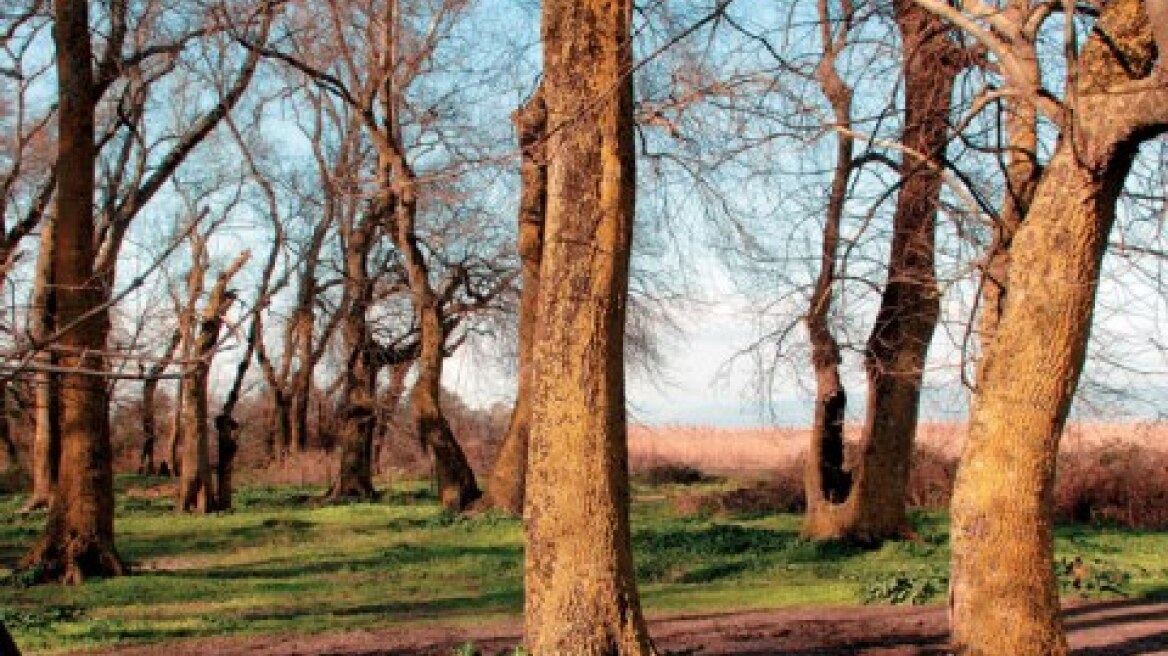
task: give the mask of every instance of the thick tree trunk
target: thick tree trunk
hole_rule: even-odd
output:
[[[43,509],[50,505],[58,477],[61,448],[60,419],[60,388],[58,375],[42,371],[35,376],[35,391],[34,432],[30,466],[33,488],[23,508],[24,512]],[[56,249],[54,236],[57,220],[50,215],[43,224],[32,299],[30,333],[42,348],[48,346],[43,343],[55,333],[56,298],[53,279],[53,253]],[[59,364],[55,350],[46,349],[40,357],[42,363],[50,366]]]
[[[1079,59],[1073,134],[1062,134],[1057,149],[1041,178],[1028,211],[1013,240],[1004,303],[997,328],[982,361],[968,440],[957,476],[952,504],[951,618],[955,647],[960,653],[974,655],[1058,656],[1069,652],[1059,617],[1059,600],[1054,572],[1051,504],[1059,440],[1085,357],[1099,275],[1118,196],[1140,142],[1168,129],[1167,93],[1152,85],[1117,94],[1110,91],[1124,83],[1147,78],[1157,51],[1140,0],[1118,0],[1106,6]]]
[[[926,357],[939,314],[939,295],[934,267],[935,227],[942,182],[939,164],[947,144],[953,80],[962,68],[961,52],[952,45],[945,24],[910,0],[899,0],[893,4],[904,44],[905,120],[902,141],[909,151],[928,157],[928,162],[905,154],[900,165],[901,186],[893,219],[893,237],[886,284],[865,354],[868,392],[861,458],[854,470],[845,502],[832,502],[828,496],[810,503],[804,532],[814,538],[845,539],[860,543],[875,543],[907,532],[906,493]],[[831,395],[820,400],[826,412],[840,396]],[[837,378],[822,387],[829,391],[839,382]],[[831,449],[836,449],[835,430],[831,431]],[[822,489],[834,492],[829,484]]]
[[[534,654],[619,655],[653,653],[636,589],[630,541],[628,464],[623,352],[635,186],[632,97],[631,0],[549,0],[543,4],[544,92],[549,124],[547,221],[534,342],[533,399],[525,522],[526,646]]]
[[[535,330],[547,190],[546,153],[543,142],[546,136],[546,111],[541,94],[537,93],[527,104],[513,115],[522,153],[521,174],[521,195],[518,226],[518,249],[522,265],[522,285],[518,322],[518,388],[509,426],[495,463],[488,488],[489,506],[518,515],[523,513],[531,407],[530,403],[533,335]]]
[[[102,305],[107,295],[94,271],[95,254],[93,209],[95,164],[93,71],[87,0],[54,0],[54,10],[59,98],[58,119],[56,246],[52,254],[56,288],[58,325],[67,329],[58,342],[63,368],[102,372],[110,317]],[[88,577],[118,575],[126,571],[114,546],[114,507],[112,457],[109,430],[109,396],[104,379],[78,372],[61,376],[61,435],[62,451],[58,483],[44,534],[23,561],[23,567],[39,569],[44,579],[76,584]]]
[[[339,476],[328,496],[334,499],[348,498],[371,499],[377,496],[372,479],[372,460],[373,440],[376,422],[375,393],[377,370],[372,357],[373,346],[367,315],[372,299],[372,282],[369,278],[367,260],[374,241],[379,214],[371,213],[362,217],[347,237],[345,256],[345,290],[341,325],[342,339],[347,355],[343,377],[342,430],[342,446]]]

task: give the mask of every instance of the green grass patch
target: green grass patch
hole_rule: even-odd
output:
[[[126,494],[126,490],[159,484],[159,479],[119,478],[118,546],[135,571],[132,576],[92,582],[82,587],[26,586],[12,567],[43,528],[44,514],[16,515],[21,499],[0,496],[0,616],[27,653],[49,653],[127,643],[156,642],[191,636],[330,631],[427,623],[473,624],[522,612],[522,530],[520,521],[493,513],[469,518],[442,511],[424,485],[395,487],[376,503],[323,505],[322,490],[299,487],[239,489],[236,512],[203,517],[175,515],[169,499]],[[643,599],[649,614],[870,603],[930,603],[943,597],[948,565],[946,517],[940,514],[918,514],[913,518],[919,541],[887,543],[878,550],[865,551],[839,543],[814,543],[799,537],[799,516],[695,517],[677,515],[669,502],[671,487],[638,487],[633,512],[633,539]],[[1168,571],[1168,534],[1068,526],[1059,530],[1057,547],[1065,595],[1163,595]]]

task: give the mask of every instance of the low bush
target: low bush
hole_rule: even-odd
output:
[[[677,463],[663,463],[654,465],[634,473],[633,478],[635,482],[651,486],[668,485],[692,485],[716,481],[718,479],[709,475],[697,468],[689,465]]]
[[[1131,444],[1111,443],[1092,448],[1063,454],[1060,458],[1054,495],[1056,516],[1059,521],[1155,530],[1168,528],[1168,453]]]

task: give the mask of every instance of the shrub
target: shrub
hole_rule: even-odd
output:
[[[860,596],[863,603],[868,604],[884,603],[895,605],[923,605],[938,599],[947,591],[948,579],[945,574],[934,570],[923,570],[913,573],[900,571],[890,574],[885,574],[869,579],[861,585]]]
[[[664,463],[655,465],[634,474],[634,480],[639,483],[652,486],[668,485],[672,484],[679,485],[691,485],[715,481],[715,477],[709,476],[699,469],[690,465],[675,463]]]
[[[688,515],[714,514],[740,516],[753,516],[776,513],[795,513],[805,511],[806,501],[802,479],[802,466],[797,463],[791,463],[779,470],[770,479],[732,490],[679,495],[673,499],[675,509],[679,514]]]
[[[906,496],[908,507],[935,510],[939,510],[948,508],[952,493],[957,467],[956,459],[928,447],[918,445],[914,450]]]
[[[1131,444],[1111,443],[1094,448],[1066,453],[1060,457],[1054,495],[1056,516],[1059,521],[1120,526],[1141,529],[1168,529],[1168,453]]]

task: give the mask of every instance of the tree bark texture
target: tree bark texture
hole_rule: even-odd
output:
[[[1139,143],[1168,128],[1167,93],[1153,90],[1115,93],[1111,89],[1149,77],[1157,50],[1140,0],[1118,0],[1106,6],[1080,56],[1072,132],[1064,132],[1039,182],[1028,211],[1013,240],[1006,295],[998,328],[982,360],[968,441],[957,475],[952,506],[951,617],[955,646],[960,653],[975,655],[1059,656],[1068,652],[1060,620],[1052,541],[1052,493],[1059,440],[1085,356],[1101,262],[1115,214],[1115,205]]]
[[[543,4],[544,92],[551,135],[548,144],[548,190],[545,238],[533,352],[533,389],[525,525],[525,642],[534,654],[623,655],[654,653],[640,607],[630,546],[628,462],[623,353],[635,187],[630,27],[633,4],[630,0],[549,0]]]
[[[531,407],[532,348],[536,317],[547,191],[546,150],[543,143],[546,136],[546,111],[541,94],[537,92],[529,102],[513,115],[522,154],[521,171],[521,194],[518,225],[518,250],[521,261],[522,277],[518,322],[518,387],[509,425],[494,466],[488,488],[489,506],[518,516],[523,513]]]
[[[961,50],[953,45],[944,22],[909,0],[897,0],[893,6],[903,42],[905,122],[901,141],[908,150],[920,156],[903,155],[899,171],[900,187],[893,219],[893,234],[887,279],[865,353],[868,392],[860,460],[852,473],[845,502],[832,502],[828,496],[809,503],[804,532],[813,538],[844,539],[860,543],[875,543],[904,534],[907,527],[906,493],[926,358],[941,308],[934,265],[935,227],[942,183],[940,166],[948,140],[953,82],[963,66]],[[826,397],[820,404],[830,409],[835,397]],[[820,488],[834,492],[829,485]]]
[[[58,81],[58,134],[55,248],[52,252],[58,325],[66,330],[57,343],[62,367],[102,372],[110,317],[101,302],[108,296],[95,273],[94,219],[93,210],[96,151],[94,139],[95,98],[87,0],[55,0],[53,4]],[[109,431],[109,395],[104,379],[79,372],[61,376],[61,456],[59,476],[45,532],[23,561],[25,567],[38,569],[44,579],[76,584],[89,577],[119,575],[126,571],[114,545],[113,457]]]

